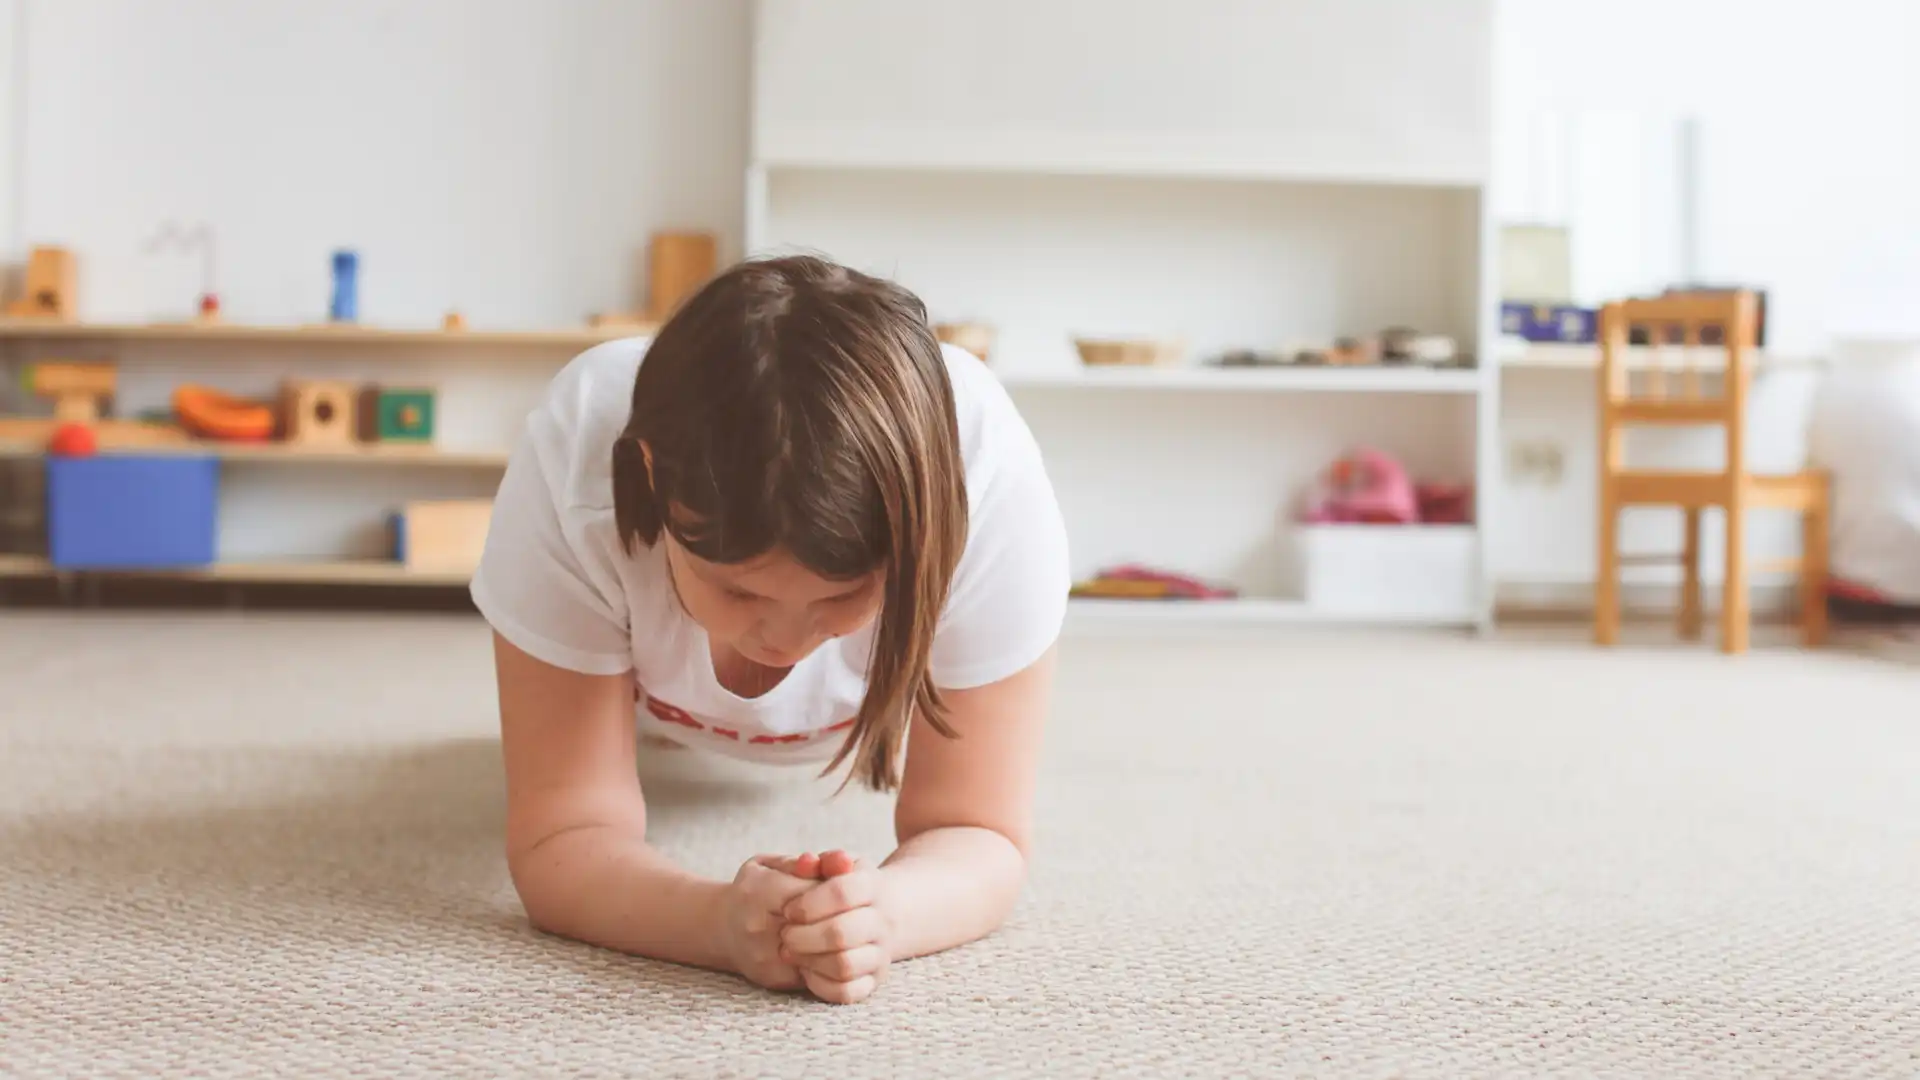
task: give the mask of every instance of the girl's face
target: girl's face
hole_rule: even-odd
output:
[[[748,562],[728,565],[706,562],[685,549],[669,533],[664,536],[672,579],[684,608],[715,642],[724,643],[751,662],[774,668],[792,667],[830,639],[851,634],[867,626],[877,616],[882,600],[882,574],[878,571],[854,581],[837,581],[819,577],[779,550]]]

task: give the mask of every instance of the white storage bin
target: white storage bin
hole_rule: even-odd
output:
[[[1433,525],[1305,525],[1296,527],[1308,606],[1315,611],[1333,615],[1392,618],[1475,618],[1478,605],[1478,582],[1475,529],[1471,526]]]

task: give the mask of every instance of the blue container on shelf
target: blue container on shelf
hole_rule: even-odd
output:
[[[358,281],[359,259],[358,254],[351,250],[340,250],[333,253],[332,260],[333,289],[329,309],[330,320],[337,322],[355,322],[358,317]]]
[[[50,561],[56,569],[87,570],[178,568],[208,566],[216,560],[219,462],[212,456],[106,454],[89,457],[50,457],[46,464],[47,524]]]

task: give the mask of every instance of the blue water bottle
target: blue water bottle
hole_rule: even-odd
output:
[[[335,251],[332,258],[333,290],[330,311],[331,320],[337,322],[352,322],[357,320],[357,281],[358,259],[356,252],[348,250]]]

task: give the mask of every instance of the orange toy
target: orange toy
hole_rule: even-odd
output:
[[[275,427],[275,411],[267,405],[241,398],[207,387],[184,385],[175,390],[172,400],[174,412],[181,424],[196,436],[223,441],[265,441],[272,437]]]

